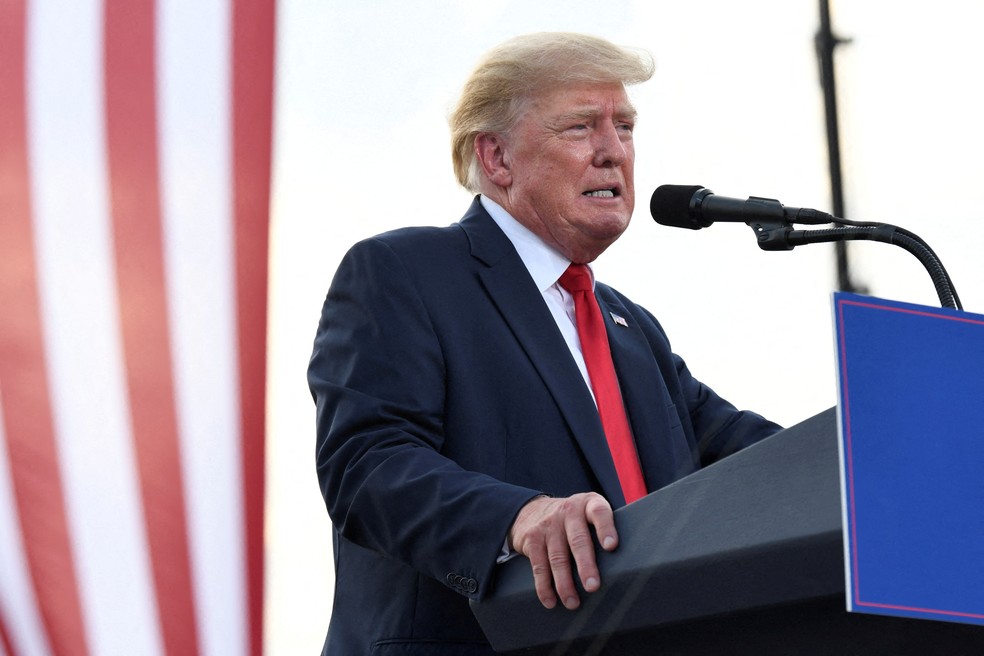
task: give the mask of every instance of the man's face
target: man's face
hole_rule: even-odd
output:
[[[503,161],[509,172],[509,181],[504,190],[508,210],[514,217],[573,261],[588,262],[594,259],[621,235],[628,226],[634,206],[634,157],[633,134],[635,114],[621,83],[572,86],[545,93],[534,100],[504,140]]]

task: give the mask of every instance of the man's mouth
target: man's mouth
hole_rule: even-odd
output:
[[[606,189],[602,189],[590,191],[582,192],[584,196],[600,198],[613,198],[618,195],[617,189],[611,188]]]

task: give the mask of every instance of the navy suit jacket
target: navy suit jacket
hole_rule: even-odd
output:
[[[468,598],[482,598],[494,585],[494,568],[510,526],[521,507],[539,493],[560,497],[586,491],[601,492],[616,509],[625,503],[591,395],[541,295],[512,244],[476,200],[460,222],[446,228],[405,228],[358,243],[343,259],[326,298],[307,377],[317,408],[317,472],[333,527],[336,574],[334,608],[323,654],[492,654],[468,604]],[[600,282],[595,291],[606,319],[612,353],[649,491],[655,490],[780,429],[754,413],[740,412],[690,375],[685,363],[671,352],[667,337],[653,315]],[[611,321],[611,312],[625,319],[626,327]]]

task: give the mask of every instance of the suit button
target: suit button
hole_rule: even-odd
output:
[[[478,584],[475,579],[466,577],[455,573],[450,573],[446,575],[446,581],[452,588],[468,593],[474,593],[478,588]]]

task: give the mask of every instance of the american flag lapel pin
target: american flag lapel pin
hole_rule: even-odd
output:
[[[613,312],[609,312],[615,324],[624,327],[628,327],[627,321],[622,317],[618,315]]]

